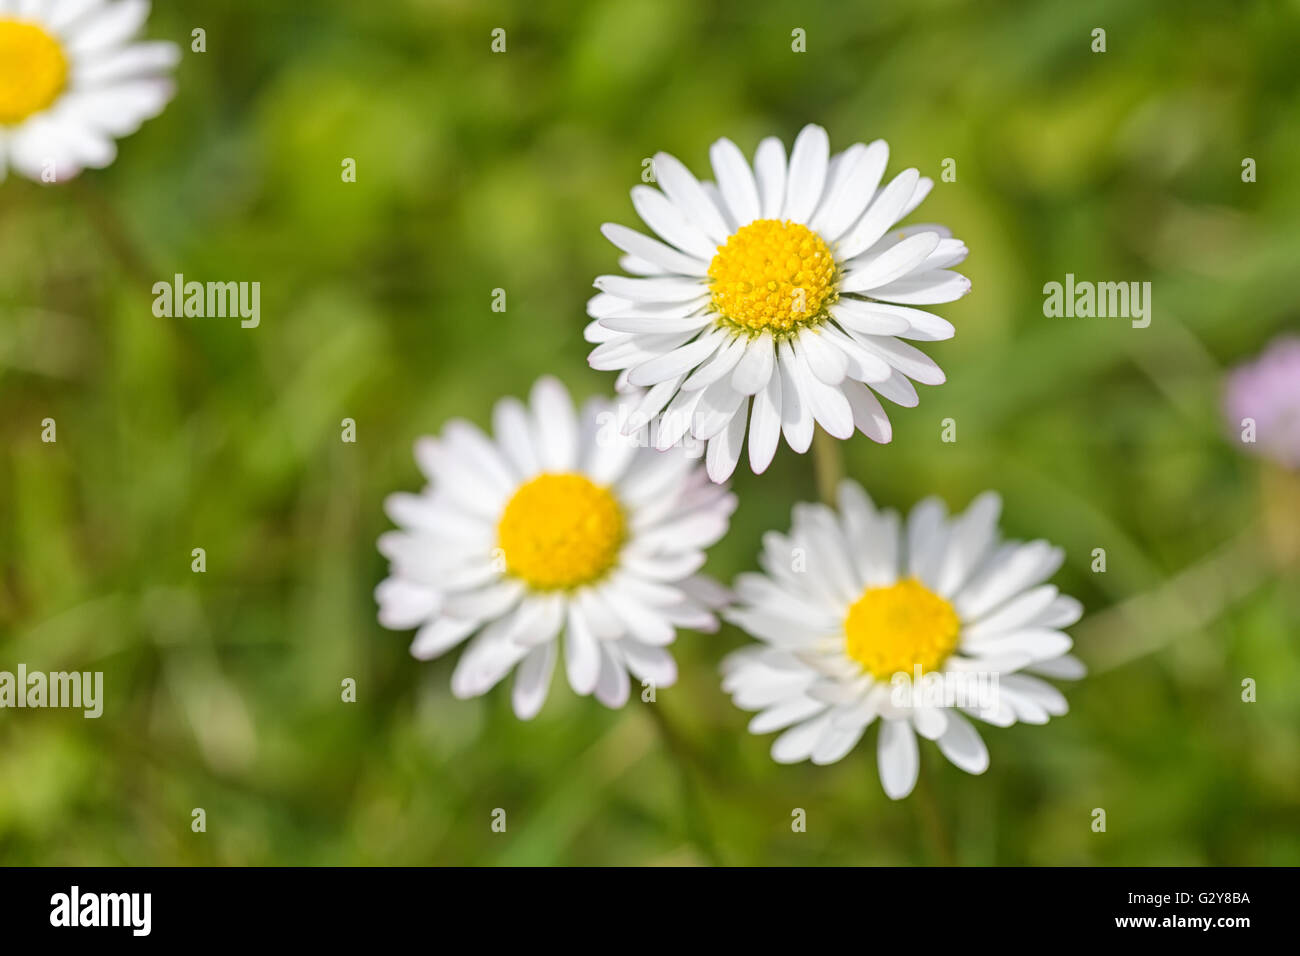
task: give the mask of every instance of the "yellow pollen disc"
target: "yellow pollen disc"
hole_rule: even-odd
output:
[[[738,230],[718,250],[707,272],[712,281],[712,307],[732,323],[753,331],[790,331],[821,320],[823,307],[835,297],[836,265],[830,250],[821,237],[803,225],[789,221],[765,219],[753,221]]]
[[[601,578],[614,564],[626,534],[625,518],[618,502],[608,490],[575,473],[545,473],[519,487],[506,506],[497,529],[499,545],[504,554],[507,571],[538,590],[557,590],[574,588]]]
[[[14,125],[49,107],[65,88],[68,72],[68,62],[59,43],[43,29],[30,23],[0,17],[0,125]]]
[[[878,679],[888,680],[901,671],[912,677],[917,664],[923,673],[937,669],[956,648],[961,621],[949,602],[931,591],[913,577],[886,587],[868,588],[850,608],[845,623],[847,653]]]

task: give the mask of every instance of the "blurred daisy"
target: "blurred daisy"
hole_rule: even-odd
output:
[[[1248,429],[1254,448],[1267,457],[1291,468],[1300,468],[1300,337],[1292,335],[1278,338],[1255,361],[1238,366],[1228,377],[1224,405],[1230,428],[1240,441]]]
[[[1044,582],[1061,566],[1064,552],[1044,541],[1000,543],[997,527],[1001,500],[992,492],[978,496],[963,515],[950,517],[938,499],[927,499],[914,508],[904,524],[893,510],[878,511],[860,486],[846,480],[839,488],[839,514],[824,505],[796,504],[791,534],[767,533],[760,562],[766,573],[741,575],[736,587],[739,606],[726,617],[764,643],[736,651],[723,662],[724,688],[741,708],[759,711],[748,727],[756,735],[784,729],[771,748],[776,762],[834,763],[847,755],[874,721],[880,720],[877,750],[880,778],[887,796],[898,800],[911,792],[920,766],[916,734],[934,741],[951,762],[969,773],[983,773],[989,761],[985,744],[965,714],[998,726],[1044,722],[1068,709],[1057,688],[1031,674],[1074,680],[1085,673],[1080,662],[1067,654],[1073,642],[1061,629],[1081,618],[1081,604]]]
[[[644,185],[632,189],[633,206],[658,239],[617,224],[605,224],[603,234],[625,253],[620,265],[631,274],[597,277],[586,338],[596,344],[588,359],[594,369],[621,370],[617,388],[647,387],[638,416],[654,421],[655,443],[666,448],[687,433],[708,442],[707,465],[712,480],[723,481],[737,465],[747,427],[749,460],[755,474],[767,469],[781,437],[798,453],[808,450],[816,423],[836,438],[848,439],[856,429],[882,444],[891,438],[891,424],[872,390],[899,405],[913,406],[919,401],[913,383],[940,384],[945,374],[928,356],[900,339],[931,341],[953,336],[951,323],[914,306],[950,302],[969,292],[970,281],[950,269],[966,258],[966,246],[941,225],[893,228],[926,197],[934,182],[909,168],[881,187],[889,149],[881,139],[831,156],[826,130],[811,124],[799,133],[788,161],[781,141],[771,137],[760,142],[752,166],[731,140],[719,139],[709,151],[717,183],[699,181],[673,156],[660,152],[653,161],[660,191]]]
[[[86,168],[107,167],[116,156],[115,139],[133,133],[145,120],[158,114],[173,95],[174,86],[166,75],[180,60],[179,48],[168,42],[132,42],[149,15],[149,0],[0,0],[0,182],[10,166],[32,180],[64,181]]]
[[[394,629],[419,628],[410,650],[417,659],[434,659],[468,638],[452,677],[452,692],[461,699],[484,694],[517,665],[512,697],[515,712],[522,720],[535,716],[545,701],[563,634],[565,668],[571,688],[610,707],[622,707],[629,694],[629,675],[664,687],[676,681],[676,664],[667,650],[679,626],[710,632],[719,626],[713,612],[727,601],[727,591],[697,572],[705,560],[704,550],[725,535],[736,500],[726,488],[710,483],[702,468],[679,448],[662,454],[623,434],[611,402],[594,398],[577,415],[566,389],[555,379],[543,378],[532,388],[531,407],[509,397],[494,406],[492,438],[464,420],[448,423],[440,437],[417,441],[415,456],[430,483],[420,494],[397,493],[386,499],[386,511],[401,530],[384,533],[377,546],[390,563],[390,575],[376,590],[381,625]]]

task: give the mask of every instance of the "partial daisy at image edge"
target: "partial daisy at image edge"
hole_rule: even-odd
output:
[[[668,648],[680,628],[712,633],[720,626],[715,612],[731,600],[728,590],[700,572],[708,548],[724,536],[737,501],[727,487],[710,482],[701,465],[679,448],[660,453],[622,430],[620,413],[610,399],[593,398],[576,411],[567,389],[555,378],[543,377],[533,386],[528,404],[507,396],[492,411],[492,435],[461,419],[448,422],[438,437],[418,440],[414,455],[429,484],[418,494],[400,492],[387,497],[384,509],[399,529],[382,534],[377,548],[390,562],[390,574],[375,590],[381,625],[393,630],[417,629],[410,653],[428,661],[467,641],[451,677],[452,694],[461,699],[485,694],[513,670],[512,706],[519,719],[532,719],[545,703],[563,643],[563,667],[572,690],[616,709],[628,700],[631,678],[663,688],[675,682],[678,668]]]
[[[796,504],[790,533],[766,532],[760,557],[761,573],[741,574],[734,584],[738,603],[723,616],[759,641],[731,653],[722,663],[723,687],[740,709],[758,712],[747,727],[755,735],[780,731],[770,750],[776,762],[831,764],[850,754],[873,723],[878,724],[877,763],[883,790],[893,800],[911,793],[919,772],[918,736],[934,742],[949,761],[968,773],[982,774],[989,764],[988,750],[970,718],[996,726],[1045,722],[1068,711],[1067,699],[1043,677],[1075,681],[1086,674],[1064,629],[1082,618],[1082,605],[1047,582],[1062,565],[1065,552],[1045,541],[1001,541],[998,525],[1002,501],[993,491],[978,495],[963,514],[950,516],[937,497],[920,501],[905,518],[892,509],[878,509],[860,485],[845,479],[838,488],[838,511],[821,504]],[[922,690],[926,681],[945,688],[943,699]]]
[[[915,384],[939,385],[945,374],[931,358],[908,341],[940,341],[954,336],[952,323],[920,307],[952,302],[970,292],[970,280],[953,270],[968,255],[965,244],[940,224],[897,225],[917,208],[935,184],[912,167],[884,182],[890,147],[881,139],[831,155],[828,135],[821,126],[808,125],[798,134],[788,158],[782,141],[772,136],[761,141],[751,163],[731,139],[718,139],[709,150],[715,181],[699,181],[676,157],[660,152],[652,160],[657,186],[638,185],[630,192],[634,208],[652,235],[610,222],[601,231],[623,254],[619,262],[626,275],[600,275],[588,305],[589,365],[598,370],[617,371],[616,390],[645,389],[634,422],[650,421],[656,446],[666,449],[687,434],[707,443],[706,462],[712,480],[723,481],[734,472],[748,438],[748,459],[754,474],[767,469],[782,438],[798,454],[808,451],[816,425],[840,440],[860,431],[879,444],[892,440],[892,428],[878,396],[908,408],[919,402]]]
[[[116,140],[133,134],[145,120],[157,116],[176,93],[169,74],[180,61],[180,48],[168,41],[135,42],[150,13],[149,0],[0,0],[0,183],[5,180],[9,168],[36,182],[63,182],[76,176],[85,168],[107,168],[117,156]]]

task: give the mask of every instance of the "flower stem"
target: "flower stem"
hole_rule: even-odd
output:
[[[711,867],[724,865],[715,839],[708,822],[703,796],[694,771],[699,762],[697,753],[667,717],[659,703],[649,703],[648,708],[652,721],[656,726],[665,747],[666,754],[676,766],[680,776],[685,824],[688,837]]]
[[[842,453],[839,441],[819,427],[816,427],[812,444],[815,477],[819,496],[824,503],[834,506],[837,499],[837,488],[844,475],[844,467]]]
[[[918,780],[914,795],[914,803],[921,826],[927,832],[932,851],[941,866],[949,867],[958,866],[951,835],[946,825],[924,760],[922,760],[918,769]]]
[[[72,181],[69,189],[80,201],[93,227],[106,248],[117,261],[132,283],[144,290],[151,290],[158,276],[118,216],[114,208],[99,191],[82,179]]]

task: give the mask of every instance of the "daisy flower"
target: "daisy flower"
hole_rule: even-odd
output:
[[[855,145],[832,157],[825,129],[809,124],[797,136],[788,161],[780,139],[763,139],[751,166],[735,143],[721,138],[709,150],[716,182],[699,182],[676,157],[660,152],[653,160],[659,190],[640,184],[630,192],[637,213],[658,239],[611,222],[601,232],[626,255],[619,262],[630,275],[598,276],[585,338],[596,345],[588,360],[595,369],[620,371],[617,388],[646,387],[638,418],[653,422],[657,447],[669,447],[687,433],[707,443],[707,467],[712,480],[724,481],[736,468],[748,427],[749,465],[759,474],[769,465],[781,437],[799,454],[808,450],[816,423],[835,438],[849,439],[856,428],[878,443],[891,440],[891,425],[874,392],[903,407],[918,404],[915,382],[934,385],[946,379],[932,359],[902,339],[929,341],[951,338],[952,324],[915,306],[950,302],[969,292],[970,282],[950,268],[964,260],[968,249],[942,225],[895,227],[927,196],[934,182],[909,168],[881,187],[889,152],[884,140]]]
[[[0,0],[0,182],[10,166],[32,180],[73,178],[82,168],[107,167],[116,156],[115,139],[133,133],[145,120],[157,115],[171,98],[175,87],[166,75],[180,60],[179,48],[168,42],[132,42],[149,15],[149,0]]]
[[[1067,654],[1073,642],[1061,629],[1079,620],[1082,606],[1045,581],[1062,565],[1063,551],[1044,541],[1000,542],[997,527],[1001,500],[991,491],[976,498],[964,514],[949,518],[937,498],[920,502],[903,522],[894,510],[877,510],[859,485],[846,480],[839,488],[839,514],[824,505],[796,504],[791,534],[767,533],[760,561],[765,573],[739,576],[736,587],[738,606],[726,617],[764,643],[740,649],[723,661],[724,688],[740,708],[759,711],[748,727],[756,735],[784,729],[770,750],[777,762],[829,764],[844,758],[879,717],[878,767],[887,796],[899,800],[911,792],[920,766],[916,734],[936,742],[941,752],[959,768],[978,775],[988,767],[988,752],[968,716],[1002,727],[1019,721],[1038,724],[1067,711],[1066,700],[1056,688],[1032,674],[1075,680],[1084,674],[1082,663]]]
[[[496,403],[491,438],[464,420],[448,423],[440,437],[418,440],[414,456],[430,483],[420,494],[396,493],[386,500],[386,511],[400,529],[379,538],[378,549],[390,562],[390,576],[376,588],[380,624],[392,629],[418,628],[410,651],[417,659],[433,659],[468,639],[451,679],[452,692],[461,699],[485,694],[518,664],[513,685],[513,708],[521,720],[535,716],[545,701],[563,634],[565,668],[572,690],[620,708],[629,696],[629,676],[664,687],[676,680],[676,664],[667,649],[678,626],[709,632],[719,627],[713,612],[727,602],[728,592],[697,572],[705,561],[705,549],[724,536],[737,500],[726,488],[710,482],[699,464],[679,449],[661,453],[644,445],[643,436],[626,436],[611,402],[593,398],[578,415],[564,386],[545,377],[532,388],[530,407],[510,397]]]

